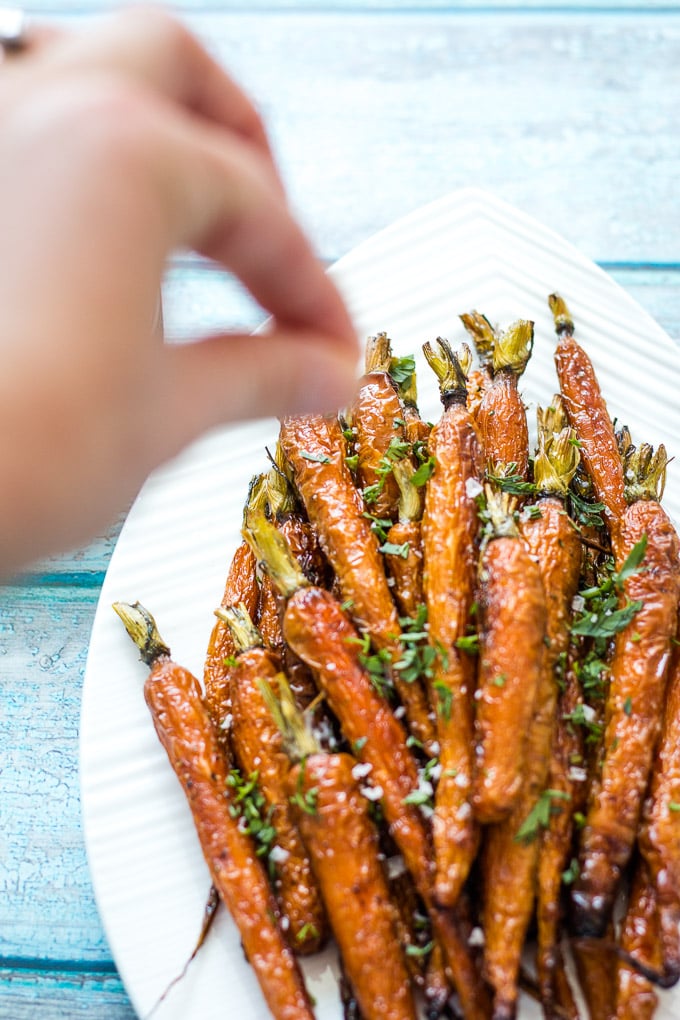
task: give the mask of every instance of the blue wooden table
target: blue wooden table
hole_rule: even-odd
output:
[[[393,219],[455,188],[472,184],[489,190],[551,226],[612,274],[678,340],[680,333],[680,1],[555,0],[515,2],[364,0],[187,0],[175,9],[257,99],[270,129],[292,200],[324,260],[329,263]],[[35,566],[0,591],[0,1018],[53,1020],[78,1017],[131,1020],[135,1015],[116,971],[94,902],[81,830],[78,773],[79,709],[89,634],[103,577],[126,509],[122,506],[119,520],[93,544]],[[187,257],[169,267],[164,296],[167,330],[178,338],[209,326],[253,327],[262,315],[237,286],[207,265]],[[35,0],[29,11],[75,25],[105,9],[94,0]]]

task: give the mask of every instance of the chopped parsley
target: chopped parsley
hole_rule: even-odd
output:
[[[411,483],[416,487],[423,487],[433,474],[436,466],[436,461],[434,457],[430,456],[420,464],[411,477]]]
[[[402,440],[395,436],[391,439],[387,449],[376,469],[378,481],[364,488],[363,493],[364,500],[369,505],[376,502],[385,485],[386,480],[393,470],[394,463],[406,457],[411,450],[411,445],[407,440]]]
[[[385,554],[397,556],[404,559],[408,557],[410,546],[408,541],[401,544],[392,543],[386,540],[379,548],[379,551]]]
[[[471,654],[476,654],[479,650],[479,635],[474,633],[458,638],[455,643],[456,647]]]
[[[296,934],[296,940],[303,941],[309,938],[313,939],[319,937],[319,932],[313,922],[306,922]]]
[[[391,519],[380,518],[365,511],[362,516],[371,522],[370,525],[371,531],[375,534],[378,541],[382,543],[386,542],[388,533],[393,523]]]
[[[423,957],[428,955],[434,947],[434,941],[430,941],[421,947],[411,943],[407,945],[405,951],[407,956],[416,957]]]
[[[239,769],[230,769],[227,779],[227,786],[233,791],[229,811],[232,817],[242,819],[243,830],[255,840],[257,855],[269,857],[277,832],[271,822],[273,806],[268,807],[264,796],[258,788],[259,773],[255,771],[250,773],[246,780]],[[270,873],[273,871],[270,860]]]
[[[587,732],[586,740],[591,743],[598,740],[602,734],[603,728],[601,724],[596,721],[595,710],[587,705],[580,703],[569,713],[565,714],[562,718],[573,725],[583,727]]]
[[[573,857],[568,867],[562,873],[562,883],[566,885],[572,885],[578,877],[580,872],[578,860]]]
[[[389,374],[397,386],[402,386],[409,383],[415,372],[416,368],[414,354],[398,357],[392,357],[390,361]]]
[[[316,455],[304,450],[300,451],[300,456],[304,459],[308,461],[323,464],[327,464],[331,463],[331,458],[324,454]]]
[[[310,787],[307,791],[303,791],[303,786],[305,779],[306,760],[303,760],[299,770],[295,792],[290,797],[290,802],[298,807],[304,812],[311,815],[315,815],[317,811],[318,787]]]
[[[526,819],[522,824],[515,837],[516,841],[528,843],[534,840],[542,829],[547,828],[552,814],[560,813],[562,809],[553,802],[559,800],[565,801],[571,799],[569,794],[563,791],[551,789],[546,789],[541,793]]]
[[[570,514],[574,521],[581,526],[601,528],[604,524],[602,513],[605,509],[605,505],[597,501],[585,499],[570,488],[569,493],[569,504]]]
[[[439,680],[435,680],[432,686],[437,696],[437,703],[436,708],[437,714],[447,721],[451,719],[453,700],[453,693],[450,687],[443,681]]]
[[[500,473],[496,474],[489,472],[486,473],[487,480],[493,483],[500,491],[513,495],[518,495],[535,494],[537,490],[535,484],[525,480],[522,475],[518,473],[516,462],[510,462]]]

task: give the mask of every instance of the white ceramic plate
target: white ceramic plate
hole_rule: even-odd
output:
[[[206,645],[232,553],[238,543],[242,506],[251,474],[267,468],[264,446],[275,442],[276,422],[264,421],[212,433],[150,479],[132,509],[110,563],[93,629],[84,686],[81,734],[81,780],[85,836],[96,897],[113,955],[136,1011],[144,1018],[166,986],[179,972],[193,947],[210,883],[182,791],[157,740],[141,693],[146,670],[110,606],[115,599],[142,601],[153,613],[177,660],[201,675]],[[419,353],[424,341],[443,334],[455,345],[466,337],[457,315],[475,308],[503,326],[520,317],[536,321],[536,348],[521,387],[532,416],[536,402],[548,402],[556,388],[552,357],[555,340],[546,296],[557,289],[569,303],[579,339],[592,356],[611,414],[631,426],[634,440],[665,443],[672,455],[680,452],[680,357],[671,339],[610,278],[554,233],[487,194],[465,189],[425,207],[371,238],[340,261],[331,272],[347,297],[361,335],[388,330],[397,353]],[[224,1020],[225,1016],[263,1020],[269,1015],[251,971],[243,959],[234,926],[223,910],[205,947],[155,1016],[160,1020]],[[334,976],[334,954],[330,950],[306,966],[319,1020],[339,1020],[341,1013]],[[430,418],[440,414],[435,384],[421,357],[419,380],[423,413]],[[665,504],[680,521],[680,486],[676,461],[670,468]],[[668,1020],[680,1014],[680,992],[665,994],[657,1020]],[[521,1018],[539,1017],[537,1006],[523,999]]]

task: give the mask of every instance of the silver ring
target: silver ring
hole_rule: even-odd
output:
[[[7,54],[17,53],[24,49],[27,43],[27,20],[24,12],[20,8],[0,7],[0,49]]]

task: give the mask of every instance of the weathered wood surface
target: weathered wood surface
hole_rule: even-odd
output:
[[[453,6],[422,15],[417,7],[364,14],[329,4],[321,13],[271,13],[274,3],[265,13],[213,13],[210,6],[182,8],[187,21],[256,98],[268,123],[292,199],[324,259],[335,259],[385,224],[452,189],[473,184],[493,191],[554,228],[595,260],[623,262],[673,262],[678,258],[674,232],[668,225],[680,222],[680,195],[676,183],[680,138],[677,97],[680,92],[680,20],[674,12],[653,13],[646,4],[617,15],[611,11],[585,12],[581,5],[536,13],[457,9]]]
[[[602,265],[680,342],[680,259],[678,253],[680,138],[677,108],[680,80],[680,4],[582,3],[432,3],[292,2],[210,3],[199,0],[179,6],[187,21],[255,95],[270,126],[294,204],[311,233],[321,257],[330,262],[393,219],[455,187],[473,184],[490,189],[553,227]],[[123,516],[104,535],[80,550],[44,561],[0,591],[0,761],[0,1017],[54,1020],[83,1016],[99,1020],[131,1020],[134,1014],[114,969],[93,898],[83,843],[78,802],[78,730],[80,698],[89,635],[100,587]],[[166,322],[177,338],[227,326],[252,328],[263,313],[225,275],[193,259],[178,259],[169,272],[165,292]],[[71,23],[109,5],[52,0],[30,6]]]

